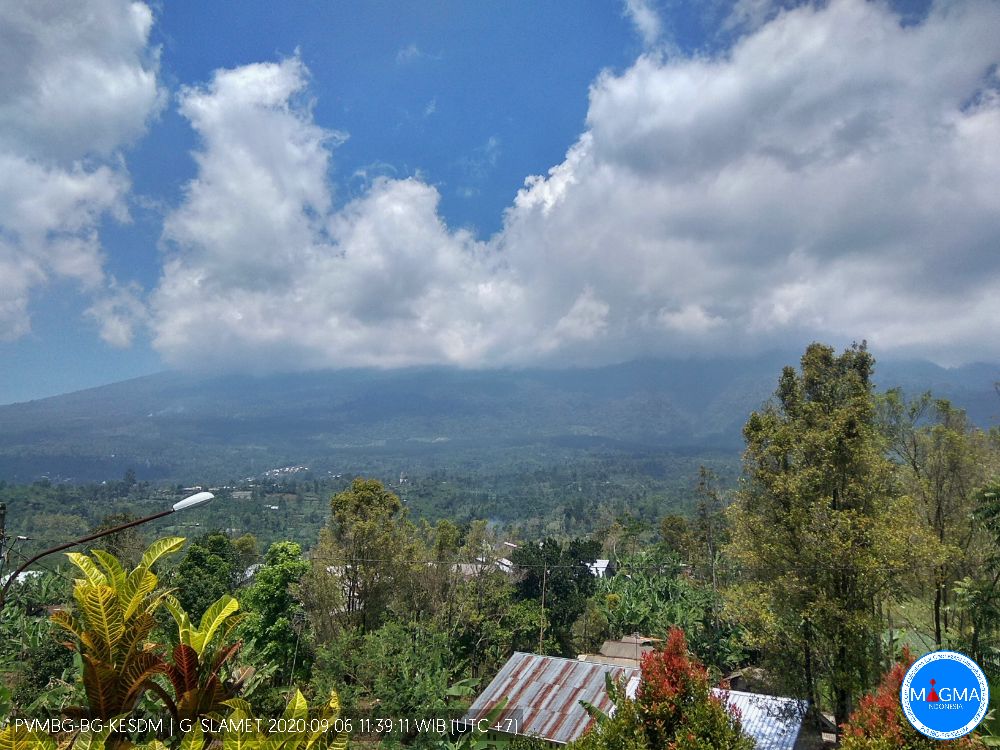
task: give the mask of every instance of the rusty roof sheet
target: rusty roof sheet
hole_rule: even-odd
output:
[[[584,733],[593,720],[579,702],[586,701],[606,713],[613,707],[605,689],[605,675],[609,674],[616,680],[623,677],[628,681],[638,678],[639,669],[516,652],[471,706],[467,715],[469,719],[483,716],[505,698],[509,699],[494,723],[503,726],[507,720],[519,722],[517,734],[542,738],[552,742],[563,744],[573,741]]]

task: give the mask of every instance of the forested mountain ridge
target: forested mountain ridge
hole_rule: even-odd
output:
[[[795,353],[772,353],[748,359],[644,360],[598,368],[467,371],[442,368],[416,368],[392,371],[356,370],[261,376],[239,375],[209,377],[164,373],[45,399],[0,407],[0,478],[25,482],[43,476],[90,480],[116,477],[133,467],[146,479],[183,479],[193,475],[221,480],[289,463],[333,469],[360,456],[418,456],[430,462],[474,461],[484,465],[548,451],[563,458],[576,450],[600,448],[618,452],[655,449],[738,452],[743,444],[740,430],[748,414],[772,393],[776,369],[798,361]],[[1000,405],[992,384],[1000,378],[1000,366],[979,364],[947,369],[922,361],[882,361],[877,364],[876,381],[881,389],[900,386],[913,395],[931,389],[936,397],[951,399],[981,425],[996,422]]]

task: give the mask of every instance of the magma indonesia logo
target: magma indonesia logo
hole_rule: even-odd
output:
[[[938,651],[924,655],[910,667],[903,680],[900,697],[902,708],[908,720],[918,731],[933,739],[946,740],[959,738],[971,732],[986,716],[989,700],[989,690],[986,678],[979,666],[965,655],[950,651]]]

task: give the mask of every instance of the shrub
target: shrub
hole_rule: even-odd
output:
[[[948,742],[931,739],[919,733],[905,717],[899,698],[903,680],[908,669],[915,661],[907,648],[903,654],[902,660],[885,673],[879,685],[874,692],[863,697],[847,722],[842,725],[842,750],[935,750],[946,744],[959,750],[979,750],[985,747],[976,737],[967,737]]]

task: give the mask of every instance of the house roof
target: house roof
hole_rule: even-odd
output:
[[[615,678],[638,679],[638,669],[516,652],[474,702],[467,715],[470,720],[484,715],[505,698],[509,699],[494,724],[517,726],[519,735],[539,737],[552,742],[563,744],[573,741],[584,733],[593,720],[579,702],[586,701],[606,713],[613,707],[606,691],[605,674]]]
[[[637,664],[642,655],[648,651],[654,650],[656,644],[660,642],[659,639],[633,635],[617,640],[606,640],[599,651],[601,656],[619,659],[633,659]]]
[[[597,577],[606,577],[610,564],[610,559],[597,559],[592,562],[587,564],[592,574]]]
[[[507,703],[494,721],[495,726],[517,727],[517,735],[536,737],[559,744],[569,743],[583,735],[594,721],[579,702],[584,701],[609,714],[613,707],[606,690],[605,675],[610,674],[613,680],[625,679],[627,696],[635,697],[641,670],[635,668],[516,652],[469,708],[466,719],[472,721],[485,715],[506,697]],[[755,739],[757,750],[793,750],[799,734],[808,705],[807,701],[731,690],[713,689],[713,693],[739,712],[744,732]]]
[[[713,693],[738,710],[740,715],[744,732],[756,740],[756,750],[793,750],[801,729],[808,706],[808,701],[789,698],[731,690],[713,689]]]
[[[579,660],[598,664],[622,666],[635,668],[640,666],[640,660],[629,657],[610,657],[599,654],[585,654],[578,657]]]

